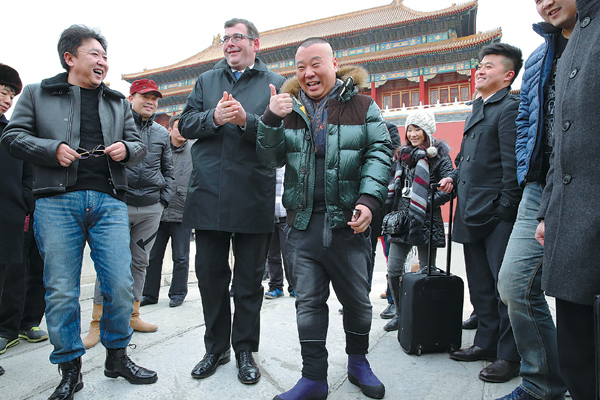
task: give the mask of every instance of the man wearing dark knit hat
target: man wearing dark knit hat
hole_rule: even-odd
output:
[[[43,278],[43,264],[33,237],[33,227],[32,214],[33,200],[31,193],[32,165],[14,158],[0,148],[0,203],[5,211],[0,218],[2,228],[0,237],[0,355],[10,347],[17,345],[22,338],[30,342],[40,342],[48,339],[48,334],[38,328],[45,310]],[[0,63],[0,133],[9,122],[4,115],[12,105],[14,97],[22,91],[22,84],[17,71],[6,65]]]

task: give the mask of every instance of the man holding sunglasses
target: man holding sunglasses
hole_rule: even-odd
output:
[[[134,384],[149,384],[157,381],[157,374],[133,363],[125,353],[133,332],[129,325],[133,304],[131,265],[127,208],[124,199],[127,184],[125,167],[138,164],[147,153],[134,122],[130,107],[123,95],[107,87],[103,82],[108,70],[106,39],[99,32],[82,25],[73,25],[62,32],[58,45],[58,54],[66,72],[25,87],[1,140],[3,146],[13,156],[35,164],[33,190],[36,200],[34,218],[34,232],[44,264],[44,282],[46,289],[46,319],[50,340],[54,347],[49,360],[59,366],[63,378],[49,400],[72,399],[74,393],[82,389],[81,356],[86,352],[80,336],[80,281],[84,246],[88,243],[105,303],[101,323],[101,341],[107,350],[104,375],[112,378],[123,377]]]
[[[259,317],[263,296],[262,278],[273,227],[275,196],[275,171],[263,166],[256,155],[256,135],[258,122],[270,99],[269,83],[279,89],[285,78],[268,70],[266,65],[256,57],[260,45],[258,32],[253,23],[243,19],[233,19],[226,22],[222,39],[224,59],[218,62],[213,69],[200,75],[188,99],[179,123],[179,129],[183,137],[196,140],[191,149],[193,169],[184,212],[183,225],[195,229],[196,241],[196,273],[202,298],[206,332],[204,337],[206,354],[192,371],[192,377],[200,379],[212,375],[220,365],[230,361],[230,346],[234,348],[238,369],[238,379],[245,384],[257,383],[261,376],[252,355],[259,347]],[[234,301],[235,311],[232,324],[229,290],[231,272],[228,260],[231,240],[235,259],[233,283],[235,287]]]

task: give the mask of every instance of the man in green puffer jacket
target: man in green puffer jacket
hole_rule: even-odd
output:
[[[368,229],[373,216],[381,207],[386,195],[391,162],[390,138],[379,108],[370,97],[358,95],[358,85],[366,83],[367,72],[358,66],[339,70],[330,43],[320,38],[310,38],[301,43],[296,54],[297,76],[284,83],[278,96],[275,87],[271,84],[271,101],[258,126],[257,153],[262,163],[271,168],[286,166],[283,200],[290,229],[284,251],[293,271],[293,284],[297,294],[297,320],[303,360],[302,379],[289,391],[274,397],[280,400],[326,399],[327,395],[327,352],[325,345],[328,323],[327,299],[331,282],[343,307],[349,380],[371,398],[383,398],[385,387],[373,373],[366,358],[372,311],[369,296],[368,268],[371,261],[371,247]]]

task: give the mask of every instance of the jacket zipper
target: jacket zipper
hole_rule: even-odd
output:
[[[70,103],[69,121],[69,125],[67,133],[67,141],[69,146],[73,145],[72,144],[72,129],[73,119],[74,109],[73,111],[74,106],[73,106],[75,94],[72,88],[68,88],[68,92]],[[69,180],[69,172],[68,174],[69,167],[64,168],[64,191],[66,192]]]

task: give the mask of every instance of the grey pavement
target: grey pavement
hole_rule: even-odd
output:
[[[83,374],[84,388],[75,395],[75,400],[132,399],[270,399],[293,386],[300,377],[301,359],[296,327],[294,299],[287,296],[271,300],[264,299],[261,316],[261,344],[255,358],[262,372],[262,379],[256,385],[246,386],[237,381],[235,360],[218,368],[216,374],[203,380],[192,379],[190,371],[204,355],[203,335],[205,330],[200,297],[193,272],[190,276],[189,293],[182,306],[173,309],[168,306],[167,287],[162,287],[159,304],[142,307],[142,319],[159,325],[156,333],[134,333],[132,342],[137,346],[128,353],[136,363],[157,371],[159,378],[157,383],[150,385],[131,385],[122,378],[112,379],[104,377],[103,370],[105,351],[100,344],[83,355]],[[486,383],[478,379],[478,373],[488,362],[476,362],[466,363],[450,360],[447,354],[406,355],[397,342],[396,332],[386,332],[382,329],[387,321],[380,318],[379,314],[387,304],[379,295],[385,291],[386,263],[379,246],[375,268],[371,296],[373,316],[368,358],[373,370],[386,386],[386,399],[427,400],[470,399],[495,399],[511,392],[520,382],[520,377],[503,384]],[[48,358],[52,348],[48,341],[36,344],[21,341],[19,345],[9,349],[0,358],[0,364],[7,371],[0,379],[0,399],[47,399],[61,379],[56,366],[49,363]],[[344,351],[344,337],[339,310],[340,306],[332,289],[329,304],[330,325],[328,337],[329,365],[329,400],[368,399],[347,379],[346,370],[347,357]],[[87,335],[92,308],[93,268],[88,258],[84,267],[81,298],[82,336]],[[465,306],[462,314],[467,318],[472,309],[469,303],[461,245],[452,244],[453,272],[465,279]],[[471,346],[473,339],[474,331],[463,331],[463,346]],[[165,259],[165,281],[169,279],[170,254]],[[439,249],[438,258],[440,265],[446,258],[445,249]]]

